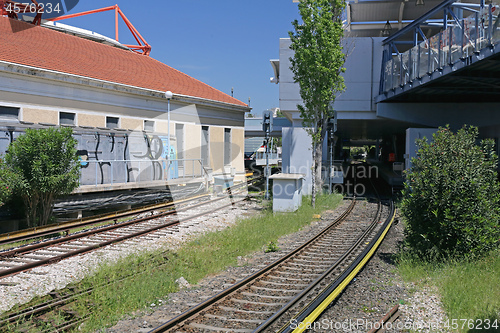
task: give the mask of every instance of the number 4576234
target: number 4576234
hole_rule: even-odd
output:
[[[60,13],[63,11],[60,7],[60,3],[55,4],[55,7],[51,2],[46,3],[40,2],[38,7],[33,3],[8,3],[6,8],[5,8],[7,12],[17,14],[21,13],[25,14],[30,13],[34,14],[41,13],[45,13],[50,14],[54,12],[56,13]]]
[[[489,319],[452,319],[448,319],[444,324],[444,328],[455,330],[459,329],[474,329],[479,330],[483,329],[487,330],[491,328],[498,329],[499,325],[497,318],[493,321]]]

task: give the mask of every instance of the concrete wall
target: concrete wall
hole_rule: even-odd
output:
[[[289,48],[291,43],[290,38],[281,38],[279,46],[279,65],[280,69],[279,86],[279,103],[281,111],[292,111],[297,110],[297,104],[300,104],[302,101],[300,97],[300,86],[293,81],[293,74],[290,68],[291,64],[289,59],[293,56],[293,51]]]
[[[244,163],[244,149],[245,133],[244,129],[234,128],[232,131],[232,159],[231,166],[235,168],[236,172],[240,174],[237,180],[243,180],[241,174],[245,174]]]
[[[106,116],[102,115],[94,115],[82,113],[79,113],[77,117],[76,125],[83,126],[102,127],[106,127]]]
[[[305,175],[305,179],[303,185],[303,192],[306,196],[312,193],[312,175],[311,171],[312,163],[312,150],[311,152],[312,142],[311,138],[304,128],[283,128],[282,140],[283,146],[282,157],[283,155],[282,166],[283,173],[300,173]]]
[[[222,173],[224,165],[224,128],[220,127],[210,126],[210,163],[214,173]]]
[[[185,124],[184,128],[185,134],[185,159],[201,159],[201,149],[200,145],[201,139],[201,126],[193,124]],[[191,162],[187,162],[185,166],[186,171],[189,175],[193,171],[200,172],[201,165],[197,162],[193,165]]]
[[[341,115],[343,119],[359,119],[359,115],[349,114],[352,113],[375,112],[376,108],[374,102],[374,97],[378,95],[379,84],[381,69],[381,60],[383,48],[381,43],[384,38],[364,37],[350,38],[345,41],[344,49],[347,54],[345,65],[346,70],[343,76],[346,84],[346,90],[337,97],[335,101],[334,108],[339,112],[348,114]],[[293,56],[293,51],[289,49],[291,42],[289,38],[280,39],[280,79],[279,83],[280,107],[283,112],[293,112],[292,119],[300,119],[297,109],[297,104],[301,103],[300,92],[300,87],[293,79],[293,74],[290,68],[291,64],[289,59]]]
[[[123,116],[120,120],[120,127],[124,129],[137,130],[142,130],[143,125],[143,121],[139,119],[130,118],[124,117]]]
[[[155,130],[160,133],[168,133],[168,122],[166,121],[162,121],[156,120],[155,123]],[[170,125],[171,129],[171,135],[174,135],[175,133],[175,123],[173,122],[172,121]]]
[[[430,143],[433,139],[433,133],[437,132],[437,128],[408,128],[406,132],[406,137],[405,160],[405,169],[409,169],[412,165],[411,160],[416,157],[417,153],[417,149],[416,142],[417,139],[422,139],[425,137]]]
[[[359,37],[357,38],[350,38],[345,41],[345,51],[347,54],[345,65],[346,70],[343,76],[346,84],[346,90],[338,96],[333,107],[340,112],[376,111],[374,99],[378,94],[381,69],[382,55],[383,51],[382,42],[384,38],[374,37]],[[346,119],[349,119],[349,115],[345,115]]]
[[[23,121],[37,123],[49,123],[55,125],[59,123],[59,113],[56,111],[46,110],[34,108],[26,107],[22,108],[21,117]]]

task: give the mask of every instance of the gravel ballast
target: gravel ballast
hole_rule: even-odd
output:
[[[366,266],[340,296],[318,319],[318,323],[312,332],[368,332],[394,305],[399,304],[402,315],[388,332],[414,331],[423,332],[435,332],[437,323],[442,324],[446,319],[436,292],[428,289],[419,290],[413,293],[408,292],[415,290],[415,286],[404,283],[397,274],[393,261],[393,257],[403,236],[403,225],[397,222],[391,229],[380,247]],[[322,215],[332,214],[328,218],[317,220],[296,233],[280,238],[278,242],[279,251],[270,253],[259,252],[250,256],[239,258],[238,266],[229,268],[217,275],[205,278],[198,284],[169,295],[165,295],[152,303],[148,309],[131,315],[110,328],[100,330],[99,332],[116,333],[139,332],[147,332],[242,279],[282,256],[325,227],[331,218],[340,215],[349,203],[345,201],[336,210],[323,213]],[[436,330],[440,332],[446,332],[446,330]]]
[[[143,251],[154,251],[160,249],[176,249],[186,241],[206,232],[220,230],[234,224],[238,217],[248,214],[252,214],[261,209],[260,205],[255,201],[241,201],[242,197],[235,199],[226,198],[208,207],[202,206],[186,212],[178,213],[179,219],[213,209],[217,206],[222,206],[234,203],[234,205],[224,208],[207,216],[199,217],[195,219],[181,223],[177,231],[167,236],[161,236],[155,237],[155,232],[144,236],[107,246],[91,252],[66,259],[51,265],[44,266],[1,279],[0,284],[0,313],[7,311],[17,304],[25,304],[37,296],[43,296],[55,290],[62,289],[68,285],[78,282],[86,276],[91,274],[103,264],[115,262],[121,258]],[[161,234],[162,230],[156,232]]]
[[[446,320],[439,298],[435,290],[404,283],[397,274],[393,261],[393,257],[403,236],[403,225],[397,223],[392,227],[381,246],[367,265],[341,295],[318,319],[319,325],[312,332],[366,332],[386,314],[394,305],[399,304],[402,316],[393,324],[395,328],[387,331],[393,332],[408,331],[407,327],[419,332],[448,332],[442,329],[442,325]],[[0,313],[6,311],[16,304],[26,303],[34,297],[44,295],[78,281],[106,262],[111,262],[128,255],[146,250],[155,250],[159,248],[177,249],[185,242],[203,233],[220,230],[232,225],[240,217],[254,214],[262,208],[258,202],[252,200],[240,202],[211,215],[191,221],[170,237],[160,241],[147,237],[106,247],[90,253],[67,259],[53,265],[37,268],[27,273],[23,273],[1,280],[5,284],[0,286]],[[316,220],[296,233],[280,238],[278,242],[279,251],[267,253],[262,250],[249,256],[238,258],[238,265],[227,269],[219,274],[207,277],[195,285],[184,279],[179,279],[180,291],[169,295],[158,295],[158,299],[150,304],[148,308],[129,315],[111,328],[102,328],[99,332],[117,333],[138,332],[147,332],[267,265],[290,251],[323,229],[331,219],[341,214],[348,205],[349,201],[344,201],[336,210],[322,213],[325,218]],[[227,199],[219,205],[228,204],[231,200]]]

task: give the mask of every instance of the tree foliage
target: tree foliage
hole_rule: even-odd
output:
[[[444,258],[451,256],[461,256],[474,257],[485,253],[499,245],[500,235],[499,219],[500,215],[500,188],[497,178],[497,157],[494,151],[494,144],[492,140],[483,140],[480,146],[476,145],[478,130],[474,127],[464,127],[455,134],[448,127],[439,129],[433,136],[433,142],[428,142],[425,138],[417,141],[418,150],[417,157],[412,160],[412,166],[408,173],[401,205],[401,211],[406,220],[406,239],[409,249],[421,257],[429,259]]]
[[[344,65],[345,57],[341,43],[343,35],[343,28],[341,16],[346,3],[342,0],[301,0],[298,6],[302,20],[300,24],[298,20],[292,22],[295,32],[288,32],[292,42],[290,48],[294,51],[294,55],[291,59],[291,69],[294,75],[294,81],[300,85],[300,94],[304,105],[297,105],[303,120],[303,126],[307,128],[313,143],[313,206],[315,201],[315,194],[321,186],[321,176],[322,144],[327,132],[327,123],[329,118],[333,117],[334,113],[332,106],[337,94],[345,89],[344,80],[341,74],[345,71]]]
[[[0,161],[0,206],[4,205],[11,198],[12,194],[12,187],[13,189],[12,183],[13,185],[12,176],[7,172],[2,170],[3,161]]]
[[[78,142],[72,137],[72,128],[50,128],[48,129],[27,129],[25,133],[10,144],[2,162],[0,178],[7,179],[13,191],[19,195],[24,201],[28,226],[46,225],[52,213],[54,199],[58,196],[71,193],[79,184],[79,166],[76,147]]]

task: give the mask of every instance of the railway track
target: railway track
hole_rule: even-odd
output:
[[[96,225],[108,222],[114,222],[121,219],[132,218],[141,214],[145,214],[159,210],[172,209],[177,205],[198,200],[208,199],[211,196],[208,194],[201,194],[179,200],[172,202],[171,201],[157,204],[149,205],[132,209],[97,215],[64,222],[60,222],[50,225],[32,228],[1,234],[0,235],[0,245],[7,245],[17,242],[21,242],[39,239],[39,238],[56,234],[68,234],[73,230],[81,228],[92,227]],[[258,176],[247,180],[246,184],[249,186],[262,180],[262,176]],[[245,183],[232,186],[233,191],[236,191]]]
[[[248,277],[151,331],[149,333],[166,332],[294,332],[293,321],[297,324],[313,320],[340,292],[363,266],[383,238],[391,224],[394,210],[391,204],[373,203],[364,201],[358,202],[354,210],[355,200],[349,209],[319,234],[295,250],[256,273]]]
[[[0,252],[0,279],[15,274],[41,266],[50,264],[112,244],[139,237],[147,237],[160,238],[176,232],[181,227],[189,227],[185,224],[196,218],[216,211],[234,204],[234,201],[229,204],[217,204],[228,196],[223,196],[210,200],[205,196],[190,200],[186,200],[169,205],[169,209],[165,211],[157,209],[143,212],[141,217],[122,223],[114,223],[110,225],[57,238]],[[178,215],[203,206],[213,206],[208,209],[196,214],[184,217]],[[237,195],[241,189],[241,185],[231,188],[231,197]]]
[[[101,285],[95,285],[90,288],[79,290],[71,286],[63,290],[50,293],[46,300],[33,306],[22,307],[12,312],[0,315],[0,332],[65,332],[83,323],[87,319],[86,316],[82,316],[71,307],[69,305],[80,298],[87,296],[97,289],[113,284],[121,283],[129,279],[138,278],[141,273],[128,275],[116,280],[109,281],[105,284]],[[164,260],[169,252],[164,252],[150,259],[158,262],[157,268],[168,265],[168,260]],[[44,327],[50,327],[45,330]],[[59,318],[59,322],[55,321]]]
[[[282,332],[301,331],[290,325],[292,319],[296,323],[308,322],[335,298],[361,268],[379,243],[390,226],[393,210],[392,205],[362,201],[357,202],[357,209],[351,213],[355,204],[354,199],[349,210],[322,232],[311,240],[314,245],[305,244],[285,256],[283,260],[279,260],[201,304],[150,332],[198,332],[202,331],[235,332],[260,332],[277,331]],[[36,308],[19,311],[13,314],[5,314],[0,319],[0,330],[28,318],[40,317],[43,322],[52,312],[65,319],[59,325],[53,324],[49,332],[63,332],[75,327],[86,320],[65,306],[79,295],[92,292],[92,289],[80,291],[70,289],[67,293],[57,294],[53,299]],[[390,216],[382,223],[385,216]]]
[[[47,332],[61,332],[66,331],[84,322],[86,318],[82,317],[71,308],[70,304],[77,299],[93,292],[95,288],[99,288],[102,286],[95,286],[85,290],[76,290],[71,287],[64,290],[50,293],[52,298],[34,306],[19,307],[14,311],[0,315],[0,331],[13,332],[19,329],[27,329],[27,332],[45,332],[40,327],[45,325],[50,321],[50,328]],[[211,205],[209,211],[205,210],[200,213],[184,217],[179,217],[180,214],[188,214],[194,205],[187,206],[172,213],[175,220],[169,222],[171,225],[165,233],[156,234],[155,236],[166,237],[170,233],[175,233],[181,228],[185,228],[189,227],[189,221],[201,216],[215,212],[221,209],[236,204],[233,199],[231,203],[215,206],[215,203],[231,196],[238,197],[241,186],[231,188],[230,195],[219,197],[214,200],[207,201],[197,204],[199,206]],[[157,257],[151,260],[158,260],[158,267],[163,266],[168,264],[168,253],[165,252],[163,258],[161,254]],[[134,274],[115,281],[109,281],[109,284],[119,283],[125,279],[137,278]],[[15,250],[27,253],[32,253],[28,246]],[[53,318],[59,318],[60,323],[54,322]],[[84,252],[84,248],[75,250],[78,252]],[[156,216],[149,216],[146,218],[158,218],[157,214]],[[98,248],[94,243],[91,248]],[[135,233],[141,232],[134,228]],[[23,264],[24,268],[29,268],[29,267]],[[43,264],[43,262],[37,262],[37,264]],[[177,225],[172,227],[172,223]],[[111,232],[116,233],[116,231],[111,230]],[[168,219],[173,216],[167,216]],[[106,243],[111,240],[105,240]],[[35,246],[41,246],[40,243]],[[104,238],[102,234],[100,238]],[[0,278],[0,285],[2,281]]]

